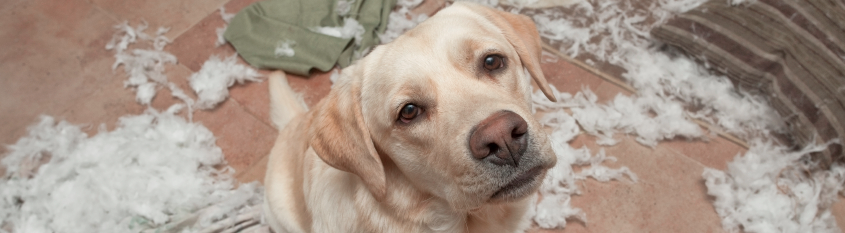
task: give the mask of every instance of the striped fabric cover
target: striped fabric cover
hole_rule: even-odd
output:
[[[787,117],[793,142],[798,147],[814,141],[822,143],[837,138],[845,144],[845,0],[760,0],[737,6],[729,6],[727,0],[712,0],[671,20],[666,24],[652,31],[652,36],[684,51],[689,55],[705,61],[716,71],[726,74],[739,88],[768,96],[773,107],[783,116]],[[832,162],[843,162],[843,146],[834,144],[822,153],[814,155],[816,160],[828,165]]]

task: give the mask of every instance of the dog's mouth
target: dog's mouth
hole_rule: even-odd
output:
[[[542,166],[537,166],[523,173],[515,178],[510,182],[494,193],[491,197],[492,200],[502,200],[509,201],[517,199],[526,196],[531,193],[536,186],[538,182],[537,178],[541,176],[545,171]]]

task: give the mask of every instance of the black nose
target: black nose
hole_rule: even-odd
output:
[[[528,125],[526,121],[516,113],[509,111],[501,111],[493,114],[480,122],[470,134],[469,141],[470,150],[474,158],[492,163],[498,165],[505,165],[518,166],[519,160],[526,150]]]

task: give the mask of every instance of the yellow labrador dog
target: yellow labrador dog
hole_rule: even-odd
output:
[[[530,224],[524,216],[547,170],[555,165],[556,160],[546,135],[530,111],[531,76],[548,98],[554,99],[539,66],[540,42],[535,26],[529,18],[469,3],[455,3],[390,43],[376,48],[368,55],[344,70],[328,95],[307,113],[283,78],[271,76],[272,119],[282,130],[270,155],[265,181],[266,195],[265,217],[275,232],[513,232],[525,230]]]

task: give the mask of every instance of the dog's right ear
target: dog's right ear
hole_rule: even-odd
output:
[[[375,148],[367,126],[364,121],[361,106],[361,78],[360,63],[343,69],[342,77],[337,80],[328,96],[316,106],[311,114],[312,124],[309,132],[311,136],[310,145],[321,159],[333,167],[359,176],[376,199],[380,200],[384,197],[386,190],[386,182],[384,169],[380,158]]]

